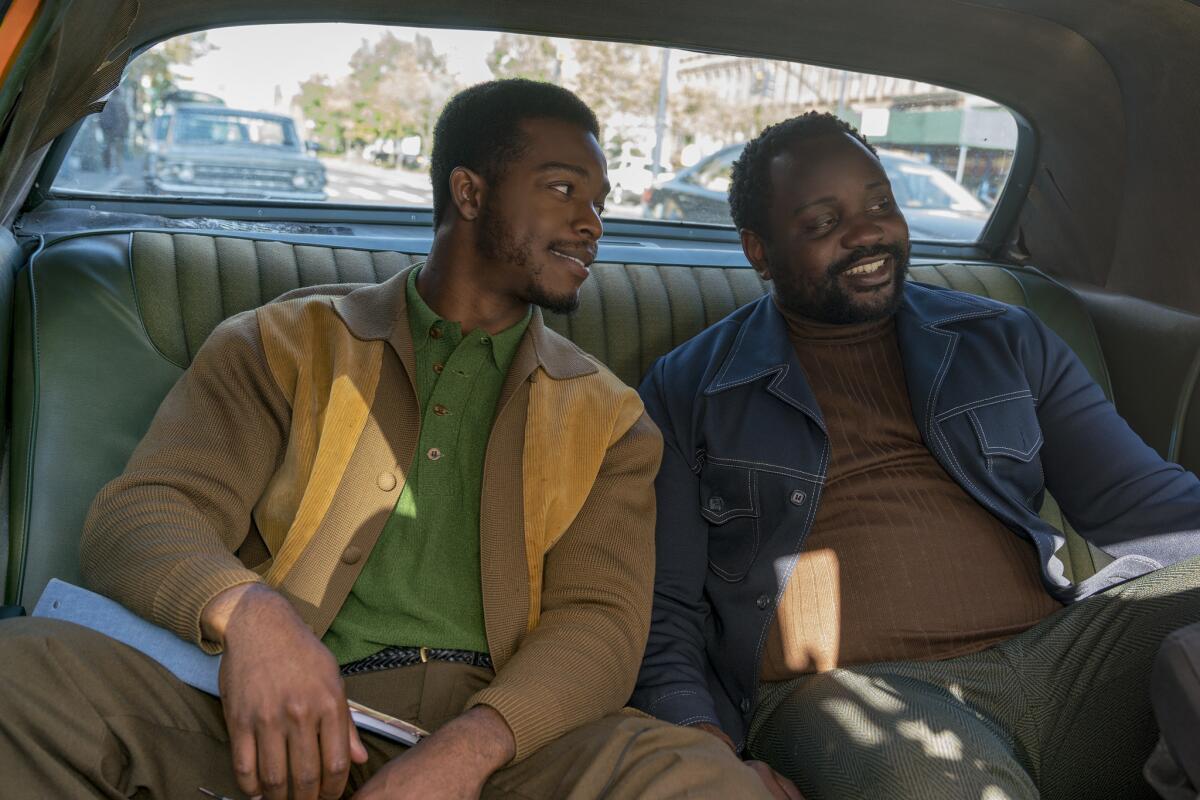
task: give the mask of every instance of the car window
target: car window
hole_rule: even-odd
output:
[[[295,148],[297,139],[293,122],[289,119],[239,115],[223,111],[188,112],[180,111],[175,113],[173,143],[208,147],[224,145],[236,145],[248,147],[284,147]]]
[[[876,148],[915,238],[971,242],[978,238],[1008,177],[1016,147],[1017,127],[1012,113],[991,101],[929,84],[799,63],[702,53],[614,42],[575,40],[491,32],[335,24],[294,24],[224,28],[177,37],[152,47],[131,61],[123,79],[100,113],[84,119],[52,185],[52,193],[427,208],[432,204],[428,173],[433,123],[446,100],[462,87],[493,78],[522,77],[558,82],[577,92],[598,113],[613,189],[607,216],[730,226],[728,199],[731,167],[747,141],[768,125],[810,110],[830,111],[861,129]]]

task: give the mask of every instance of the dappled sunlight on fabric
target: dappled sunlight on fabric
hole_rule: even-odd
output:
[[[858,745],[875,747],[883,744],[887,738],[884,730],[868,719],[863,709],[856,703],[841,699],[827,699],[821,703],[822,710],[842,727],[849,739]]]
[[[1011,800],[1011,796],[1001,788],[994,785],[990,785],[984,788],[980,796],[980,800]]]
[[[950,731],[935,732],[923,721],[916,721],[907,720],[898,722],[896,729],[900,736],[920,744],[927,757],[945,760],[962,760],[964,752],[962,740],[954,733]]]
[[[847,673],[839,680],[848,689],[854,692],[868,705],[875,710],[887,714],[899,714],[906,710],[907,706],[899,693],[882,678],[865,676],[853,673]]]
[[[772,632],[764,653],[763,675],[766,680],[779,679],[809,672],[823,672],[838,667],[841,645],[841,567],[837,552],[827,547],[802,552],[794,558],[794,566],[789,576],[786,569],[791,557],[776,559],[775,568],[778,585],[787,585],[788,589],[781,600]]]

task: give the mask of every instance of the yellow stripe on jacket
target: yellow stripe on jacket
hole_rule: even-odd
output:
[[[572,523],[588,496],[609,447],[624,435],[642,414],[643,406],[637,394],[604,368],[592,375],[561,381],[552,379],[540,369],[531,387],[523,455],[523,494],[525,521],[525,541],[530,581],[528,630],[533,631],[539,620],[543,565],[545,556]],[[570,420],[568,425],[548,424],[554,420]]]
[[[362,341],[352,337],[330,304],[305,298],[276,304],[259,309],[259,323],[268,362],[285,395],[291,399],[291,431],[285,457],[257,508],[256,520],[273,559],[264,577],[269,585],[280,586],[309,543],[328,510],[368,418],[378,383],[384,342]]]

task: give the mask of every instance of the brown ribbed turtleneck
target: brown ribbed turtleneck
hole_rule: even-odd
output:
[[[1042,589],[1035,550],[974,501],[941,467],[924,444],[914,422],[892,318],[858,325],[825,325],[785,315],[794,346],[825,419],[832,455],[816,518],[788,584],[769,635],[762,664],[763,680],[778,680],[847,665],[882,661],[942,659],[980,650],[1027,629],[1060,606]]]

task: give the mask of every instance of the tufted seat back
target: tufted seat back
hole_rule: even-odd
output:
[[[159,403],[205,339],[222,320],[299,287],[341,282],[356,283],[385,281],[420,258],[391,250],[364,250],[227,235],[138,231],[84,235],[57,241],[41,251],[19,277],[14,317],[12,453],[9,560],[4,602],[30,606],[51,576],[78,581],[78,534],[91,499],[104,483],[118,474],[150,422]],[[766,285],[749,268],[600,263],[583,287],[580,310],[569,318],[548,314],[546,323],[606,363],[621,379],[634,386],[656,358],[763,293]],[[1028,306],[1069,342],[1111,398],[1107,371],[1089,316],[1072,292],[1033,270],[980,265],[914,265],[912,278]],[[1066,561],[1077,574],[1091,574],[1097,556],[1078,537],[1071,537]],[[1050,499],[1042,514],[1066,531],[1066,524]]]

